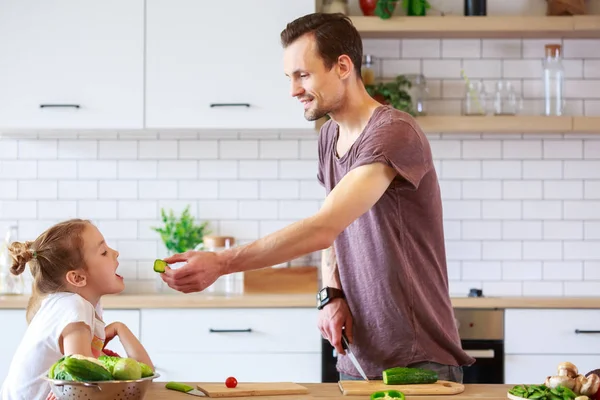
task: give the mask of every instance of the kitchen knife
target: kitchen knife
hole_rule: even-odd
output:
[[[165,387],[169,389],[182,392],[188,394],[201,397],[206,397],[206,394],[202,392],[199,390],[195,389],[191,386],[182,383],[172,382],[168,382]]]
[[[365,381],[369,381],[369,380],[363,370],[355,356],[349,347],[349,342],[344,331],[342,329],[342,346],[343,348],[355,367],[358,371]]]

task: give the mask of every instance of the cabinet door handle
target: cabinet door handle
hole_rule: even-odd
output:
[[[211,108],[216,107],[245,107],[249,108],[251,104],[247,103],[211,103],[210,106]]]
[[[251,328],[243,329],[217,329],[209,328],[209,332],[212,333],[248,333],[252,332],[252,329]]]
[[[585,330],[575,329],[575,334],[600,334],[600,330]]]
[[[79,109],[80,107],[80,105],[76,104],[42,104],[41,103],[40,108],[75,108]]]

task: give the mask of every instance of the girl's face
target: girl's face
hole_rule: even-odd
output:
[[[125,286],[122,277],[116,273],[119,264],[117,259],[119,255],[118,251],[113,249],[108,246],[103,236],[100,232],[94,225],[90,224],[84,230],[82,235],[84,250],[83,248],[84,259],[87,267],[85,271],[86,279],[86,288],[92,291],[94,295],[99,296],[110,294],[117,294],[124,290]]]

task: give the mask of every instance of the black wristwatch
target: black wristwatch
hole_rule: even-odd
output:
[[[318,292],[317,297],[317,309],[320,310],[332,300],[336,298],[344,298],[343,291],[339,289],[331,287],[325,287]]]

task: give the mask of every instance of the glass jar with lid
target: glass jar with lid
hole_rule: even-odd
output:
[[[363,57],[361,68],[361,75],[363,82],[365,86],[370,86],[375,85],[379,78],[378,69],[378,61],[376,57],[366,53]]]
[[[243,293],[243,286],[244,282],[243,277],[243,271],[220,276],[211,286],[203,291],[207,293],[222,294],[239,294]],[[195,250],[198,250],[214,252],[220,252],[235,246],[235,238],[230,236],[204,236],[203,241],[200,245],[196,246]]]
[[[564,114],[564,68],[562,64],[562,46],[559,44],[547,44],[545,47],[545,57],[542,64],[543,66],[544,104],[544,115],[549,116],[559,116]]]

